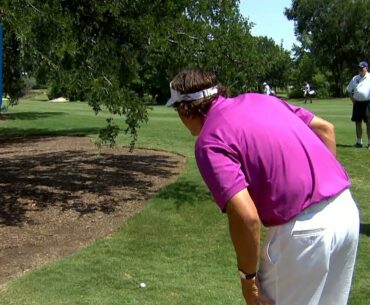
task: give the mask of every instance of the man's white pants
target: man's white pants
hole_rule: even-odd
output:
[[[270,228],[261,253],[260,266],[258,276],[263,292],[274,301],[276,305],[346,305],[348,299],[354,267],[359,235],[359,219],[358,210],[349,190],[346,190],[337,196],[314,205],[305,210],[293,220],[286,224]]]

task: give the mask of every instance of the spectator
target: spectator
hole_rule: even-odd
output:
[[[311,87],[309,83],[307,82],[306,81],[303,87],[304,97],[305,98],[304,103],[307,103],[308,99],[309,100],[311,104],[312,102],[312,97],[315,93],[315,91],[311,89]]]
[[[264,94],[269,95],[271,95],[272,91],[271,93],[271,89],[269,85],[265,82],[263,83],[264,89]]]
[[[359,148],[363,147],[362,132],[362,121],[365,122],[367,130],[368,142],[367,148],[370,149],[370,111],[369,107],[370,101],[370,77],[368,71],[368,63],[365,61],[361,61],[358,66],[359,73],[353,77],[347,87],[347,91],[351,100],[353,104],[352,116],[351,119],[355,124],[357,141],[353,146]]]

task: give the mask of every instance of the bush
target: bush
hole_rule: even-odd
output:
[[[82,101],[86,99],[85,91],[78,84],[73,78],[68,78],[70,79],[62,79],[64,80],[57,79],[52,82],[49,86],[48,95],[49,100],[54,99],[59,97],[63,97],[68,98],[69,101]]]
[[[315,74],[314,74],[311,81],[309,81],[312,90],[315,90],[315,97],[326,98],[331,96],[331,93],[330,84],[325,74],[319,72]],[[303,92],[302,88],[303,84],[297,83],[296,83],[288,89],[288,97],[291,98],[303,98]]]
[[[288,98],[303,98],[303,92],[301,86],[296,86],[298,85],[294,86],[293,86],[288,89],[288,93],[287,94]]]
[[[330,84],[327,79],[327,78],[324,74],[320,73],[316,73],[313,78],[313,83],[315,84],[314,89],[319,97],[324,98],[330,97]]]
[[[25,72],[22,77],[23,82],[24,86],[23,89],[24,95],[26,94],[32,89],[36,86],[36,79],[33,77],[28,76]]]
[[[49,100],[51,100],[60,97],[64,97],[66,89],[58,82],[55,82],[55,81],[51,83],[47,94]]]

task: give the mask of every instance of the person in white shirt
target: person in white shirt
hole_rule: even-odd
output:
[[[312,89],[311,91],[310,84],[307,82],[306,81],[304,87],[303,85],[304,99],[305,97],[304,104],[305,102],[306,104],[309,99],[311,104],[312,102],[312,96],[314,93],[314,92]]]
[[[271,89],[269,85],[265,82],[263,83],[264,89],[264,94],[269,95],[271,95]]]
[[[356,130],[357,141],[353,146],[359,148],[363,147],[362,134],[362,121],[365,122],[367,128],[368,144],[367,148],[370,149],[370,111],[369,107],[370,101],[370,76],[368,72],[368,63],[365,61],[361,61],[358,66],[359,71],[358,75],[354,76],[350,82],[347,87],[347,91],[349,94],[349,96],[353,103],[353,107],[352,116],[351,120],[355,122]]]

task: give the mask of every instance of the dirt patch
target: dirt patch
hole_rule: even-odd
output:
[[[125,148],[103,149],[101,157],[88,137],[14,137],[0,139],[0,285],[11,278],[56,259],[74,252],[80,248],[114,232],[126,219],[139,211],[145,206],[145,202],[161,188],[174,181],[185,165],[185,159],[181,156],[164,152],[138,149],[131,153]]]

